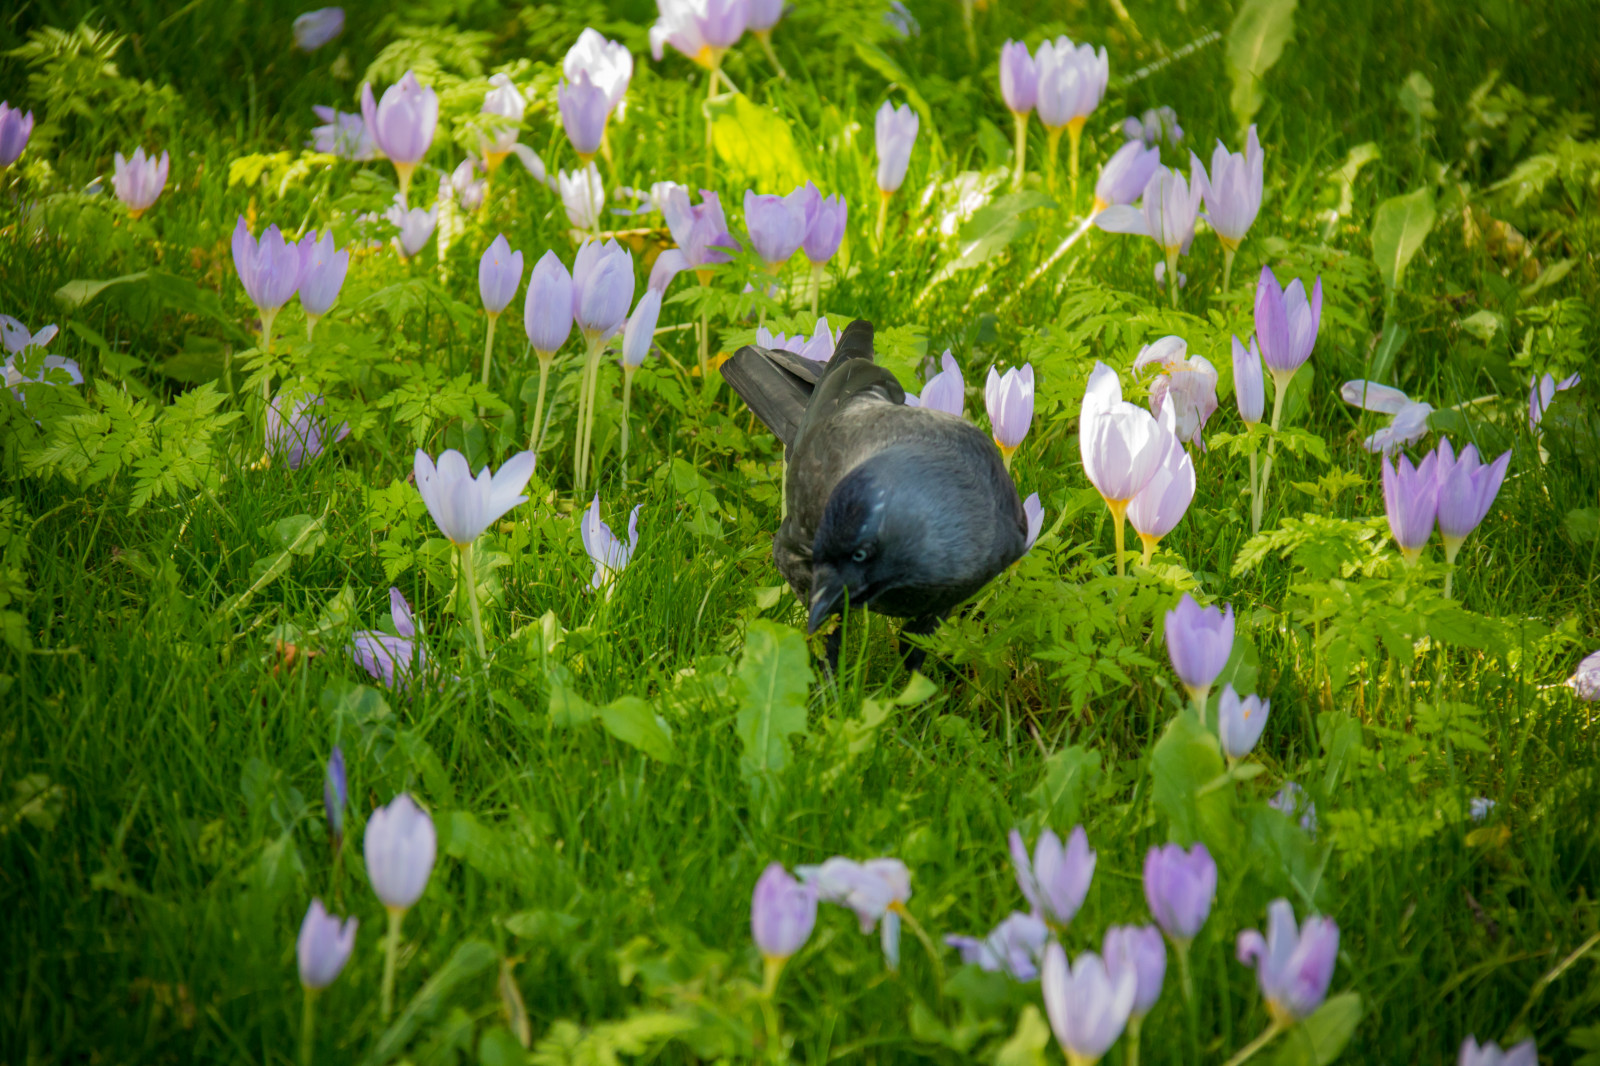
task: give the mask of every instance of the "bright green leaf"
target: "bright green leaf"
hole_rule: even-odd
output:
[[[793,628],[757,620],[748,628],[745,650],[736,672],[742,689],[736,729],[744,750],[741,766],[746,779],[783,769],[790,760],[789,736],[806,734],[806,700],[812,678],[811,657],[805,639]]]
[[[1241,131],[1247,128],[1264,101],[1262,79],[1277,62],[1294,32],[1294,16],[1298,0],[1243,0],[1227,33],[1225,61],[1232,84],[1230,104]]]
[[[639,697],[625,696],[610,703],[600,711],[600,720],[607,732],[617,739],[639,750],[657,761],[670,764],[677,761],[677,752],[670,733],[651,705]]]
[[[1398,288],[1406,268],[1433,227],[1436,215],[1431,188],[1425,186],[1408,193],[1391,198],[1378,205],[1374,215],[1371,233],[1372,254],[1386,286],[1391,292]]]

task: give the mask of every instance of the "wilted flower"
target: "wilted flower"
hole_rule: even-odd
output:
[[[512,251],[504,235],[499,233],[480,259],[479,276],[480,295],[486,312],[493,317],[501,314],[514,298],[521,281],[523,266],[523,256],[521,251]]]
[[[526,100],[508,75],[502,72],[493,75],[481,109],[482,114],[494,116],[503,121],[496,124],[497,128],[492,137],[484,142],[482,149],[488,170],[497,167],[499,162],[517,146],[520,128],[526,112]]]
[[[958,950],[964,963],[977,965],[986,972],[1004,972],[1015,980],[1025,982],[1036,979],[1046,944],[1049,939],[1049,928],[1043,920],[1034,915],[1014,911],[984,938],[948,934],[944,939],[947,945]]]
[[[559,350],[569,337],[572,328],[574,303],[571,275],[553,250],[548,250],[537,263],[530,275],[525,301],[524,316],[525,331],[530,344],[536,352],[546,354]]]
[[[400,231],[395,238],[396,246],[406,258],[412,258],[420,252],[432,235],[437,224],[439,211],[437,203],[430,209],[417,208],[407,209],[403,197],[397,193],[394,202],[383,216]]]
[[[808,260],[815,266],[825,263],[835,255],[843,239],[848,219],[848,205],[841,193],[823,197],[815,185],[808,182],[806,188],[814,202],[814,210],[807,215],[809,219],[802,247]]]
[[[1184,134],[1173,108],[1164,105],[1143,112],[1140,118],[1130,117],[1124,119],[1122,127],[1124,135],[1133,143],[1139,143],[1147,147],[1154,147],[1164,142],[1174,148],[1182,141]]]
[[[1031,551],[1041,532],[1043,526],[1044,510],[1038,493],[1034,492],[1024,500],[1023,505],[1026,527],[1024,553]]]
[[[158,161],[153,155],[147,157],[142,147],[136,148],[131,158],[126,160],[119,151],[114,157],[113,189],[117,197],[128,207],[133,218],[137,219],[156,201],[163,189],[169,174],[169,155],[165,150]]]
[[[1175,843],[1149,849],[1143,868],[1143,884],[1146,901],[1156,922],[1175,943],[1186,944],[1193,940],[1205,923],[1214,900],[1217,886],[1217,867],[1204,844],[1197,843],[1187,851]]]
[[[1568,679],[1567,684],[1578,698],[1587,701],[1600,701],[1600,651],[1596,651],[1581,660],[1573,675]]]
[[[1029,362],[1020,368],[1009,368],[1003,377],[994,367],[990,368],[985,387],[985,400],[994,439],[1008,462],[1027,435],[1033,417],[1034,399],[1034,371]]]
[[[342,423],[330,432],[326,419],[313,413],[324,404],[322,397],[315,395],[301,395],[296,399],[287,418],[282,414],[286,393],[281,391],[266,410],[265,444],[268,454],[280,457],[291,470],[297,470],[321,454],[329,440],[337,442],[349,434],[348,423]]]
[[[297,939],[297,961],[301,983],[308,989],[322,989],[331,984],[346,965],[353,948],[359,920],[353,917],[342,921],[327,912],[320,898],[314,898],[305,915]]]
[[[1060,943],[1052,942],[1047,946],[1041,977],[1044,1002],[1052,1030],[1066,1053],[1070,1066],[1092,1066],[1100,1060],[1121,1035],[1131,1015],[1138,991],[1138,974],[1130,967],[1109,973],[1103,960],[1092,952],[1083,952],[1070,968]]]
[[[265,318],[276,314],[295,294],[300,284],[305,258],[300,248],[286,241],[276,225],[269,226],[258,242],[250,233],[242,214],[238,219],[232,238],[232,252],[237,274],[249,298]]]
[[[919,398],[919,406],[941,411],[960,417],[964,416],[965,385],[961,370],[950,350],[946,349],[941,356],[941,371],[928,379]]]
[[[483,203],[487,190],[487,178],[477,178],[477,166],[473,158],[466,158],[450,174],[450,188],[462,210],[469,213],[477,211]]]
[[[331,230],[319,238],[316,230],[312,230],[296,245],[302,260],[298,290],[303,310],[312,324],[327,313],[337,298],[347,274],[349,261],[349,250],[337,250]]]
[[[598,492],[590,507],[585,511],[581,525],[581,535],[585,550],[595,565],[590,587],[597,589],[610,584],[625,569],[637,546],[638,540],[637,519],[642,505],[637,505],[630,514],[628,528],[628,539],[626,543],[614,535],[610,527],[600,519]]]
[[[665,45],[669,44],[685,56],[700,65],[710,68],[720,65],[721,56],[739,40],[746,27],[748,12],[746,0],[656,0],[660,18],[650,29],[649,38],[653,58],[659,62],[663,57]]]
[[[747,188],[743,202],[746,225],[752,244],[770,272],[776,274],[800,246],[807,234],[806,189],[802,187],[783,197],[770,194],[757,194]]]
[[[378,808],[368,821],[363,842],[367,871],[375,892],[386,907],[392,910],[404,911],[414,905],[422,894],[430,877],[436,854],[436,832],[430,816],[406,793],[400,793],[388,806]]]
[[[362,85],[361,108],[366,127],[378,147],[394,164],[400,184],[400,197],[404,200],[414,168],[428,152],[436,130],[439,112],[438,96],[433,89],[423,87],[408,69],[397,83],[386,89],[380,101],[375,101],[370,82]]]
[[[43,347],[59,333],[59,327],[54,324],[47,325],[35,333],[31,333],[21,321],[12,316],[0,314],[0,340],[8,352],[19,354],[31,347]]]
[[[1096,183],[1094,200],[1091,215],[1098,215],[1110,206],[1127,205],[1138,199],[1160,165],[1159,149],[1147,148],[1138,142],[1129,142],[1116,151],[1102,166]]]
[[[1035,914],[1057,929],[1068,925],[1081,907],[1093,878],[1097,855],[1089,846],[1082,826],[1076,826],[1069,835],[1065,846],[1053,831],[1047,828],[1039,835],[1031,861],[1020,832],[1013,828],[1008,837],[1010,857],[1019,888]]]
[[[1161,931],[1154,926],[1114,926],[1107,929],[1103,943],[1104,960],[1108,971],[1115,981],[1124,970],[1132,970],[1136,979],[1136,991],[1131,1016],[1136,1019],[1142,1018],[1152,1009],[1162,990],[1166,967],[1166,951]]]
[[[1402,448],[1420,439],[1428,432],[1432,406],[1424,402],[1413,401],[1401,390],[1374,382],[1357,379],[1342,384],[1340,394],[1345,402],[1369,411],[1393,416],[1390,423],[1365,439],[1364,446],[1368,451],[1393,456]]]
[[[1210,172],[1205,183],[1204,196],[1207,220],[1227,251],[1235,251],[1244,238],[1257,216],[1262,201],[1264,178],[1264,156],[1257,134],[1256,126],[1252,124],[1248,131],[1245,152],[1241,154],[1231,154],[1219,140],[1213,152]],[[1192,169],[1198,169],[1199,165],[1195,159]]]
[[[1316,834],[1318,824],[1315,804],[1298,783],[1292,781],[1285,784],[1268,802],[1268,806],[1292,819],[1298,817],[1298,824],[1305,832]]]
[[[1311,355],[1319,329],[1322,303],[1322,289],[1319,277],[1308,302],[1302,282],[1298,278],[1282,289],[1269,266],[1264,266],[1258,284],[1254,307],[1257,344],[1266,367],[1273,375],[1280,392],[1287,388],[1288,382]]]
[[[1429,453],[1417,467],[1413,467],[1409,459],[1401,455],[1398,466],[1391,465],[1388,456],[1382,458],[1382,483],[1388,521],[1391,532],[1408,566],[1416,565],[1432,534],[1438,511],[1437,453]]]
[[[686,258],[689,268],[697,270],[729,262],[731,258],[724,249],[738,251],[740,246],[729,234],[726,218],[717,193],[701,189],[702,202],[699,206],[691,205],[688,190],[681,186],[673,186],[658,203],[675,242]]]
[[[586,73],[591,83],[606,93],[610,109],[615,109],[625,96],[633,70],[632,55],[624,45],[607,39],[598,31],[592,28],[585,28],[565,56],[563,62],[563,75],[570,81],[575,81],[580,72]]]
[[[1257,969],[1259,986],[1274,1018],[1282,1024],[1290,1024],[1309,1016],[1325,999],[1336,962],[1339,940],[1339,927],[1330,919],[1316,916],[1310,917],[1298,928],[1291,903],[1284,899],[1276,899],[1269,905],[1267,936],[1253,930],[1240,932],[1237,943],[1237,954],[1240,961]]]
[[[633,296],[635,281],[631,254],[613,239],[603,241],[584,241],[577,253],[572,274],[574,319],[579,329],[592,344],[605,339],[624,328]]]
[[[1097,51],[1088,44],[1075,45],[1068,37],[1060,36],[1053,41],[1047,40],[1040,44],[1035,60],[1037,75],[1037,108],[1040,120],[1047,129],[1080,128],[1101,102],[1109,80],[1108,58],[1104,46]]]
[[[1557,392],[1568,390],[1581,382],[1581,374],[1575,373],[1558,382],[1552,374],[1547,373],[1540,377],[1536,375],[1530,378],[1529,405],[1529,425],[1531,430],[1537,432],[1543,417]]]
[[[1001,48],[999,63],[999,77],[1002,96],[1007,107],[1015,116],[1025,116],[1033,110],[1036,102],[1038,87],[1038,75],[1033,58],[1025,42],[1008,39]]]
[[[833,857],[819,866],[800,866],[795,871],[803,881],[815,888],[821,901],[847,906],[856,913],[862,934],[870,933],[881,920],[880,936],[882,948],[891,969],[898,967],[900,915],[911,895],[909,870],[899,859],[878,858],[859,863],[844,857]]]
[[[306,12],[295,18],[292,28],[296,47],[307,53],[315,51],[338,37],[344,29],[345,14],[342,8],[332,7]]]
[[[887,101],[877,111],[875,122],[875,141],[878,158],[876,181],[881,192],[886,196],[898,190],[904,180],[919,128],[919,117],[907,103],[897,109]]]
[[[344,814],[348,799],[346,768],[342,749],[335,745],[326,763],[323,793],[325,814],[331,834],[336,841],[342,839],[344,828]]]
[[[409,605],[397,588],[391,587],[389,593],[391,621],[396,636],[377,630],[358,630],[353,633],[350,649],[354,660],[371,676],[392,689],[405,684],[410,678],[414,667],[419,673],[428,674],[430,659],[426,647],[417,636],[415,624]]]
[[[4,170],[14,164],[24,150],[31,136],[34,124],[34,117],[31,111],[24,113],[20,109],[11,107],[8,102],[0,102],[0,170]]]
[[[325,125],[312,127],[310,145],[315,151],[333,155],[339,158],[360,161],[376,158],[376,147],[360,113],[345,113],[331,107],[316,105],[312,109]]]
[[[1227,684],[1219,697],[1218,722],[1219,737],[1224,754],[1231,760],[1242,759],[1253,750],[1263,731],[1270,712],[1270,702],[1253,694],[1241,698],[1232,685]]]
[[[586,71],[580,70],[572,80],[563,79],[558,86],[557,95],[559,111],[564,131],[582,162],[588,162],[599,149],[611,108],[611,101],[605,89],[594,84]]]
[[[808,940],[815,926],[818,900],[816,891],[812,886],[801,883],[789,874],[781,864],[775,862],[768,865],[755,886],[751,906],[751,926],[753,939],[765,959],[783,961],[798,952]]]
[[[1437,521],[1448,562],[1453,564],[1464,540],[1480,525],[1498,494],[1511,458],[1509,450],[1486,466],[1481,463],[1475,446],[1469,444],[1457,459],[1449,442],[1442,439],[1437,452],[1436,477],[1438,482]]]
[[[1230,604],[1223,608],[1202,608],[1186,591],[1176,607],[1165,614],[1165,638],[1172,665],[1184,687],[1197,702],[1202,702],[1231,655],[1235,633],[1235,618]]]
[[[492,477],[486,464],[474,480],[465,456],[451,448],[440,455],[437,467],[424,450],[418,449],[414,461],[414,475],[417,488],[440,531],[459,548],[469,545],[486,529],[504,514],[527,500],[523,492],[535,469],[535,457],[530,451],[521,452],[506,461]]]
[[[1480,1046],[1474,1036],[1469,1036],[1462,1044],[1459,1055],[1458,1066],[1539,1066],[1535,1041],[1531,1038],[1503,1051],[1498,1044],[1491,1042]]]
[[[1142,540],[1146,563],[1161,540],[1174,529],[1192,503],[1196,489],[1196,475],[1193,462],[1178,437],[1169,431],[1166,436],[1168,443],[1154,475],[1128,504],[1126,516]],[[1172,417],[1169,410],[1162,415],[1164,423]]]
[[[1202,356],[1187,356],[1187,344],[1181,337],[1168,336],[1142,348],[1133,365],[1135,372],[1156,365],[1161,371],[1149,386],[1151,412],[1159,419],[1165,404],[1170,403],[1174,409],[1175,432],[1178,438],[1192,443],[1204,451],[1202,432],[1206,422],[1218,405],[1216,390],[1219,375],[1211,363]]]
[[[574,228],[585,231],[596,231],[599,227],[606,196],[601,177],[595,163],[591,162],[570,174],[564,170],[558,173],[559,194],[567,217]]]

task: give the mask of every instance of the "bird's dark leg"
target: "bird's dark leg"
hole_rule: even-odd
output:
[[[911,620],[902,627],[901,636],[929,636],[936,630],[942,619],[940,615],[925,615]],[[904,665],[908,672],[920,671],[926,658],[926,649],[901,638],[899,643]]]

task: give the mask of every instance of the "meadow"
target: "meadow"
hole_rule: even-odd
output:
[[[1600,1064],[1600,659],[1600,324],[1600,22],[1584,0],[915,2],[353,0],[337,15],[267,2],[22,2],[0,19],[0,244],[0,850],[0,1063],[434,1063],[804,1062]],[[874,323],[876,359],[925,404],[957,411],[995,437],[1034,524],[1026,553],[927,637],[871,612],[847,615],[837,671],[771,557],[784,502],[783,449],[716,369],[751,343],[823,361],[853,319]],[[1154,484],[1156,459],[1174,492],[1122,526],[1123,492]],[[466,470],[502,473],[497,493],[465,484]],[[1475,492],[1464,534],[1445,500]]]

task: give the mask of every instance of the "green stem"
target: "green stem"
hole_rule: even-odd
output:
[[[787,960],[783,958],[764,957],[763,982],[760,1000],[766,1028],[768,1051],[774,1062],[781,1062],[782,1040],[781,1027],[775,1003],[775,994],[780,976]]]
[[[538,352],[539,370],[539,383],[535,408],[530,434],[528,450],[537,453],[543,438],[543,416],[549,376],[554,353]]]
[[[1080,168],[1080,153],[1082,126],[1082,121],[1069,125],[1068,129],[1069,139],[1069,171],[1071,186],[1071,193],[1074,204],[1077,200]]]
[[[715,175],[714,126],[711,103],[715,97],[717,80],[720,70],[720,55],[714,55],[708,74],[708,87],[705,105],[706,131],[706,171],[708,175]]]
[[[1194,996],[1190,959],[1190,944],[1186,942],[1174,942],[1179,964],[1180,986],[1184,997],[1190,1050],[1190,1062],[1196,1062],[1200,1060],[1198,1029],[1198,1005]]]
[[[771,30],[754,31],[769,61],[775,69],[778,77],[783,80],[787,80],[787,74],[776,54],[771,42]]]
[[[475,576],[474,544],[460,545],[462,577],[466,584],[469,600],[472,624],[479,658],[486,661],[486,648]]]
[[[1015,139],[1014,150],[1014,168],[1012,180],[1012,190],[1017,191],[1021,188],[1025,171],[1026,138],[1028,122],[1031,112],[1026,112],[1021,114],[1014,114]]]
[[[482,366],[481,383],[484,388],[488,389],[492,362],[493,343],[499,314],[489,314]],[[479,418],[483,416],[485,409],[480,403],[478,410]]]
[[[880,190],[880,202],[875,231],[875,246],[877,250],[881,251],[884,245],[889,200],[893,194]]]
[[[310,1066],[313,1060],[314,1036],[314,1002],[316,991],[307,985],[304,990],[301,1033],[300,1038],[299,1058],[300,1066]]]
[[[701,317],[699,331],[699,350],[698,354],[703,390],[710,389],[709,344],[709,313],[703,312]],[[702,282],[702,290],[708,288],[705,282]]]
[[[1251,500],[1250,508],[1255,532],[1259,532],[1259,520],[1255,519],[1258,506],[1258,457],[1253,444],[1249,454],[1249,489]]]
[[[1206,706],[1209,693],[1209,689],[1195,689],[1190,692],[1192,702],[1199,721],[1203,728],[1206,722]]]
[[[627,458],[630,438],[629,421],[632,381],[637,368],[625,365],[623,369],[623,380],[620,449],[620,459],[623,482],[627,482]]]
[[[273,325],[279,311],[275,309],[270,311],[263,311],[261,328],[260,343],[267,372],[263,379],[262,392],[264,405],[263,410],[263,420],[265,417],[265,405],[270,403],[270,384],[271,380],[270,365],[266,357],[270,357],[270,345]]]
[[[319,320],[319,316],[311,315],[307,314],[307,339],[308,343],[314,342],[314,330]]]
[[[1140,1032],[1142,1025],[1142,1017],[1132,1017],[1128,1023],[1127,1032],[1124,1048],[1124,1066],[1139,1066]]]
[[[385,945],[385,960],[380,1005],[380,1020],[387,1022],[393,1011],[396,961],[399,947],[401,927],[405,911],[402,908],[388,908],[388,929]]]
[[[1276,434],[1279,429],[1288,382],[1284,377],[1275,373],[1273,377],[1275,390],[1272,419],[1270,425],[1274,435],[1268,442],[1268,452],[1262,471],[1259,494],[1255,500],[1252,527],[1254,533],[1258,533],[1261,527],[1270,476],[1275,456],[1276,444]]]
[[[588,372],[587,377],[588,382],[583,430],[582,463],[579,485],[580,492],[586,488],[591,470],[593,429],[596,418],[598,383],[600,372],[600,358],[605,346],[605,342],[597,337],[591,344],[586,360]]]
[[[900,905],[898,912],[905,926],[909,928],[922,944],[927,953],[934,972],[935,986],[942,998],[945,981],[940,952],[927,932],[908,910]]]
[[[1227,1061],[1226,1066],[1239,1066],[1255,1055],[1288,1027],[1281,1022],[1275,1019],[1258,1037]]]
[[[1222,289],[1223,293],[1230,292],[1231,272],[1236,253],[1236,249],[1232,248],[1224,248],[1224,275]]]
[[[1057,186],[1057,170],[1060,138],[1066,127],[1047,127],[1046,184],[1053,191]]]
[[[1166,282],[1170,298],[1171,306],[1174,310],[1178,308],[1178,292],[1179,286],[1177,264],[1179,251],[1176,247],[1165,252],[1166,263]]]

